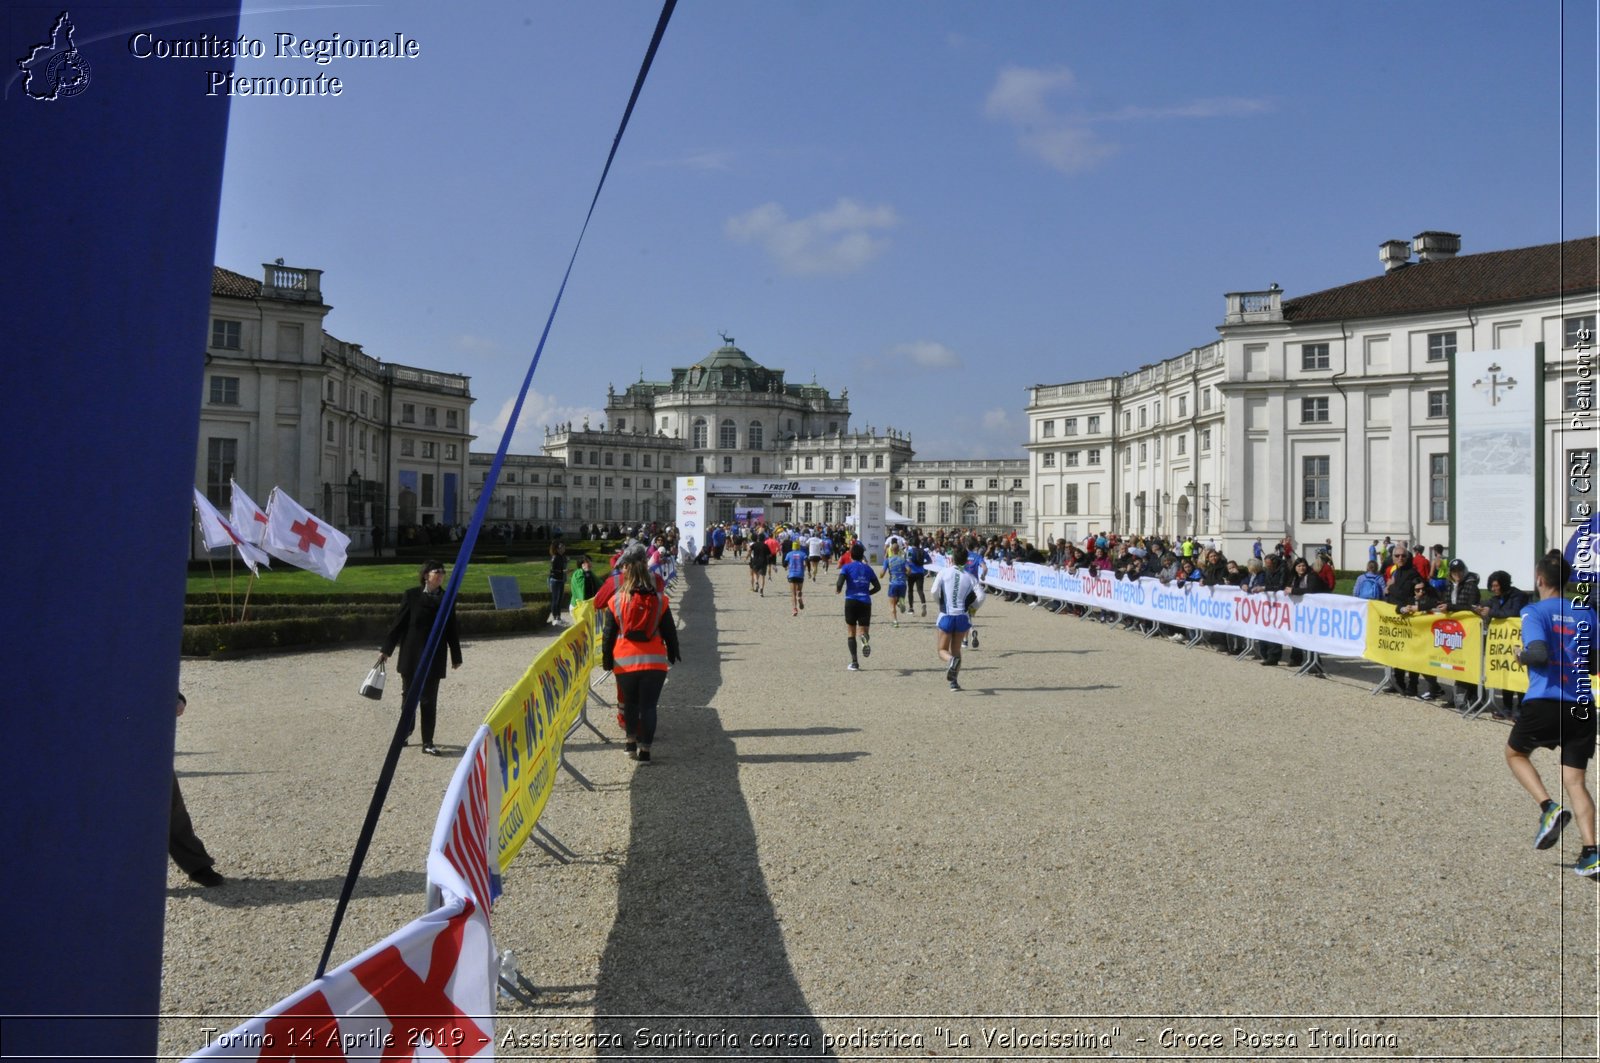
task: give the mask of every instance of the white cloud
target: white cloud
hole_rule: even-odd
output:
[[[920,340],[897,345],[890,350],[889,355],[891,361],[903,362],[908,361],[919,367],[930,369],[960,368],[963,362],[954,351],[943,344],[928,340]]]
[[[588,407],[565,405],[553,397],[530,389],[518,419],[509,448],[509,453],[526,454],[541,454],[544,441],[544,427],[568,422],[580,427],[586,417],[596,429],[605,417],[603,410]],[[472,421],[472,433],[477,436],[472,449],[481,452],[497,450],[516,401],[514,397],[506,400],[492,419],[486,422],[477,420]]]
[[[452,343],[455,349],[464,353],[481,354],[499,354],[502,350],[501,344],[495,339],[470,333],[464,333],[453,338]]]
[[[1003,408],[997,407],[984,412],[982,420],[983,427],[986,432],[995,432],[1008,431],[1014,422],[1011,412]]]
[[[1118,152],[1118,146],[1105,141],[1093,130],[1083,126],[1064,125],[1021,135],[1018,141],[1025,149],[1061,172],[1070,174],[1085,171]]]
[[[1076,78],[1068,68],[1038,69],[1011,66],[1001,69],[984,105],[988,118],[1014,127],[1021,148],[1063,173],[1074,174],[1094,167],[1120,150],[1118,145],[1105,139],[1094,127],[1098,124],[1162,119],[1177,120],[1250,116],[1272,110],[1269,101],[1234,97],[1205,98],[1172,105],[1152,107],[1129,105],[1099,115],[1061,109],[1052,104],[1051,95],[1070,94],[1077,86]]]
[[[1070,89],[1076,86],[1076,78],[1069,69],[1062,67],[1051,70],[1041,70],[1018,67],[1008,67],[1001,70],[986,102],[986,114],[992,118],[1018,124],[1054,121],[1053,112],[1044,99],[1054,89]]]
[[[791,219],[779,204],[767,203],[727,220],[724,233],[736,242],[760,244],[783,271],[792,275],[855,273],[886,250],[890,241],[874,232],[894,227],[900,220],[891,206],[868,207],[843,197],[831,208],[800,219]]]

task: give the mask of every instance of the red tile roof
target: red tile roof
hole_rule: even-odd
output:
[[[1383,275],[1283,301],[1282,309],[1284,321],[1305,322],[1373,317],[1452,309],[1566,295],[1593,294],[1600,285],[1600,239],[1593,236],[1559,243],[1468,255],[1428,262],[1417,262]]]
[[[261,295],[262,282],[214,265],[213,275],[212,294],[216,295],[243,298],[257,298]]]

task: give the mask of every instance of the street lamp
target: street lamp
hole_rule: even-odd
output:
[[[1196,521],[1197,512],[1196,501],[1197,484],[1191,480],[1184,485],[1184,491],[1189,500],[1188,513],[1191,526],[1190,530],[1191,534],[1199,530]]]

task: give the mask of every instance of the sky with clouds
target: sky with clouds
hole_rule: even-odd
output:
[[[1124,372],[1212,341],[1226,292],[1280,285],[1292,296],[1379,274],[1378,244],[1433,228],[1461,233],[1464,254],[1596,233],[1595,6],[1556,0],[1260,5],[1230,2],[972,2],[683,0],[677,8],[591,223],[513,438],[513,451],[537,452],[547,424],[601,417],[607,386],[662,379],[715,349],[724,330],[758,362],[849,395],[854,426],[908,430],[920,458],[1021,456],[1028,386]],[[660,8],[651,2],[380,2],[360,5],[245,6],[242,33],[266,41],[268,56],[239,63],[241,76],[336,74],[345,85],[339,98],[233,98],[217,263],[254,277],[268,260],[323,270],[328,330],[385,360],[470,375],[478,451],[496,447],[532,357]],[[421,45],[418,59],[311,62],[272,55],[275,35],[409,36]],[[197,65],[173,73],[205,83]]]

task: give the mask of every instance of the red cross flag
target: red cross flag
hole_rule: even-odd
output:
[[[267,523],[267,515],[236,482],[230,480],[231,490],[231,520],[236,530],[249,542],[258,546],[262,543]]]
[[[391,1060],[444,1059],[457,1063],[494,1060],[494,1008],[497,957],[485,917],[473,902],[451,897],[449,904],[417,919],[367,951],[231,1031],[203,1027],[204,1045],[191,1059],[316,1060],[325,1063],[361,1058]]]
[[[199,489],[195,487],[195,504],[204,543],[209,550],[224,547],[236,547],[242,559],[252,572],[259,576],[258,565],[270,563],[267,555],[257,547],[251,544],[243,534],[224,518]]]
[[[314,516],[279,488],[275,487],[269,499],[266,529],[262,544],[268,553],[298,567],[319,573],[329,580],[335,580],[345,563],[350,540],[338,529]]]
[[[494,1027],[498,960],[487,913],[499,886],[498,852],[494,832],[500,804],[500,765],[489,727],[481,725],[456,769],[437,818],[428,861],[428,914],[234,1030],[205,1029],[206,1044],[192,1059],[306,1060],[333,1061],[380,1057],[384,1060],[445,1059],[455,1063],[487,1063],[495,1058]]]

